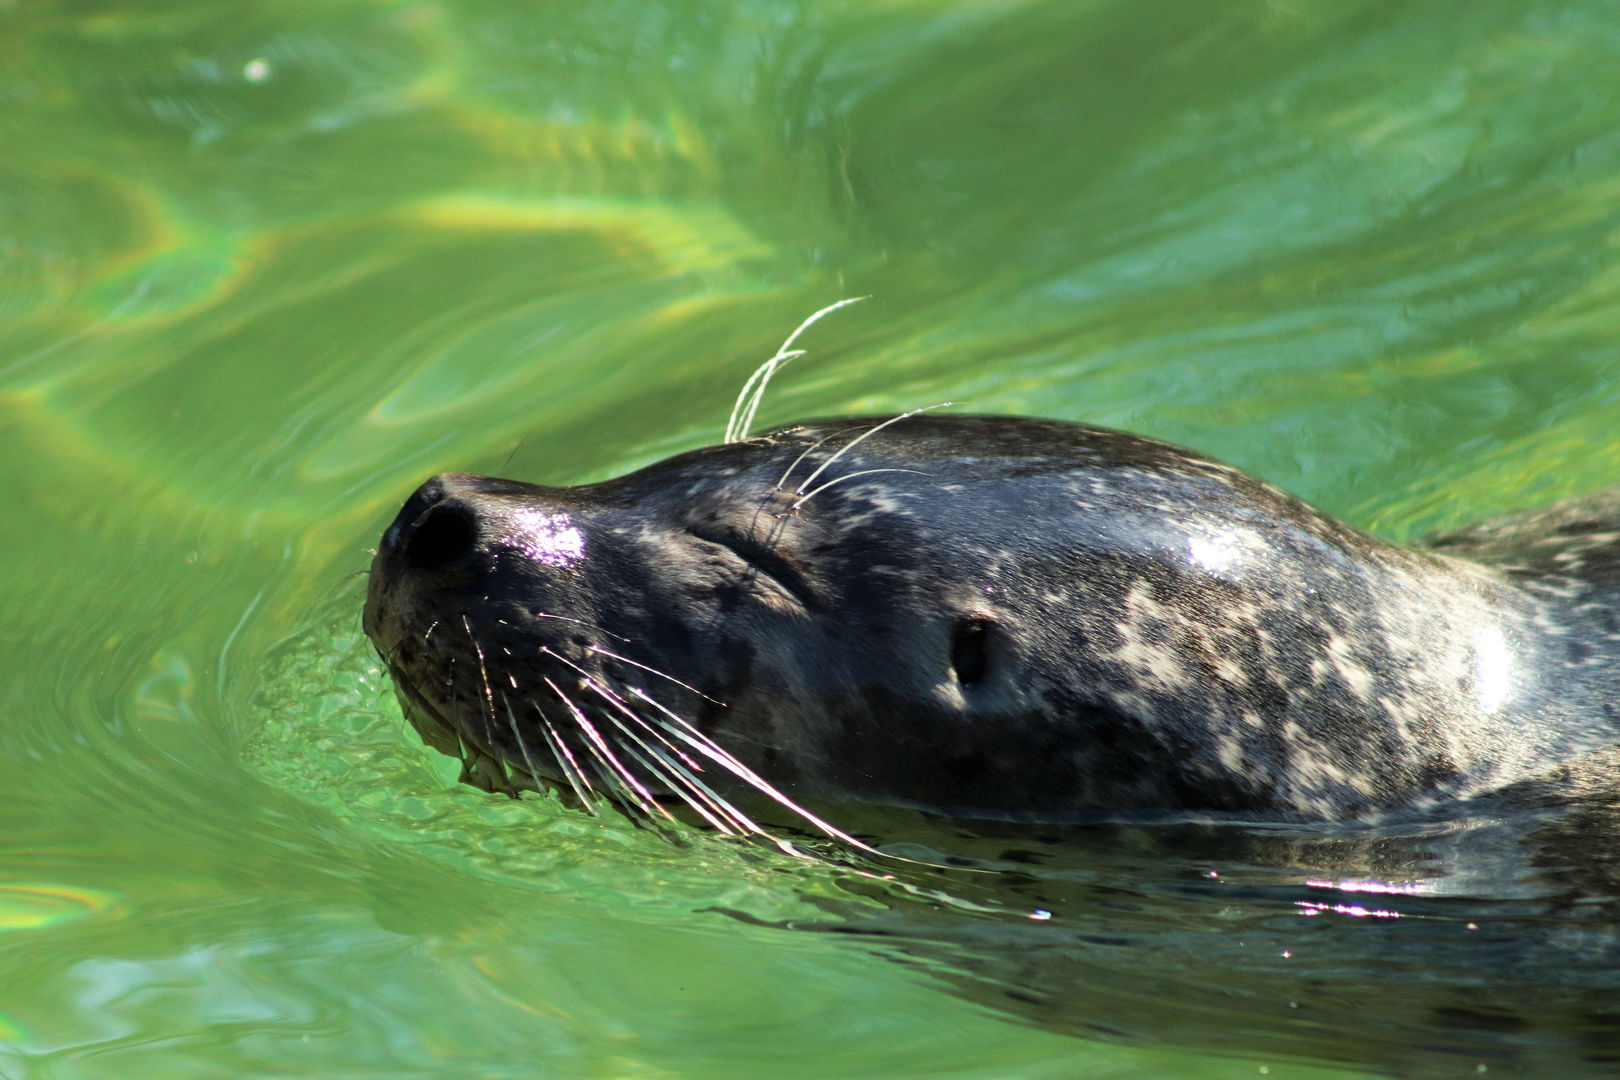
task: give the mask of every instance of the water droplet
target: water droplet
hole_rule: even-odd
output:
[[[243,69],[243,76],[246,81],[256,84],[265,82],[273,75],[273,69],[269,60],[262,58],[254,58],[246,63]]]

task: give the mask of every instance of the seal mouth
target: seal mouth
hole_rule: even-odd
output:
[[[609,664],[581,664],[544,645],[539,652],[554,663],[551,673],[525,680],[527,690],[498,667],[486,668],[485,646],[468,626],[468,636],[485,684],[480,698],[491,710],[475,724],[456,699],[436,705],[395,655],[383,657],[405,716],[429,747],[462,761],[460,782],[517,799],[523,790],[542,790],[542,782],[576,796],[580,807],[595,817],[600,799],[611,801],[642,826],[664,831],[678,822],[664,804],[687,807],[720,833],[762,840],[797,858],[818,861],[820,857],[769,831],[728,800],[729,787],[749,791],[783,807],[829,837],[875,856],[883,853],[823,820],[769,783],[697,726],[646,690],[607,671],[619,664],[663,678],[722,707],[721,703],[667,674],[594,644],[585,651]],[[511,681],[515,696],[489,688],[495,682]]]
[[[388,660],[387,664],[390,678],[400,700],[405,717],[419,733],[426,744],[441,752],[458,757],[462,756],[464,744],[456,728],[416,687],[406,672],[394,660]]]
[[[544,756],[529,762],[533,773],[526,773],[462,737],[459,728],[417,688],[407,673],[395,662],[387,661],[389,675],[404,717],[418,733],[427,746],[462,762],[462,770],[457,780],[491,793],[498,792],[517,799],[522,790],[541,790],[541,780],[560,784],[565,777],[548,766],[552,763]]]

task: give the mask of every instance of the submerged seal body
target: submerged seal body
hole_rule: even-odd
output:
[[[815,421],[676,456],[615,480],[564,489],[451,473],[424,483],[385,533],[372,568],[364,628],[388,664],[407,711],[429,742],[489,769],[626,793],[639,802],[674,793],[722,825],[730,787],[898,802],[959,814],[1018,817],[1154,811],[1226,811],[1314,820],[1362,817],[1486,793],[1618,739],[1620,716],[1620,497],[1454,536],[1427,550],[1402,548],[1350,527],[1227,465],[1170,445],[1110,430],[1034,418],[910,415]]]

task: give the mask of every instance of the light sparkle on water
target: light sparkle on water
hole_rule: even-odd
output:
[[[1431,883],[1419,880],[1401,881],[1382,881],[1370,879],[1306,879],[1305,884],[1313,888],[1330,889],[1345,892],[1359,892],[1395,895],[1424,895],[1436,891]]]
[[[1302,901],[1296,901],[1295,905],[1304,916],[1311,917],[1326,913],[1331,913],[1360,918],[1402,918],[1402,913],[1394,910],[1371,908],[1356,904],[1327,904]]]

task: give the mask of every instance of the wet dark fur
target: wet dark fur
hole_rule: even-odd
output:
[[[1008,417],[914,416],[875,431],[884,417],[818,421],[684,454],[606,483],[559,489],[452,473],[433,478],[414,494],[385,534],[373,565],[364,623],[427,742],[468,759],[471,781],[504,789],[532,773],[659,812],[654,796],[677,796],[727,825],[726,791],[768,787],[786,799],[809,795],[907,803],[964,815],[1066,817],[1109,812],[1218,811],[1313,819],[1356,818],[1478,795],[1536,775],[1615,741],[1620,715],[1620,490],[1436,538],[1428,550],[1401,549],[1343,524],[1228,466],[1160,442],[1062,422]]]

